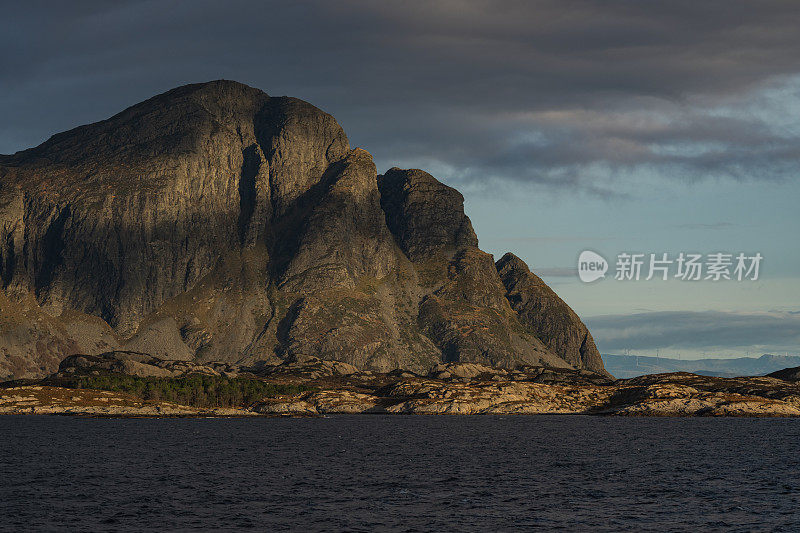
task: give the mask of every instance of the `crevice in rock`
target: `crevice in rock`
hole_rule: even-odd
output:
[[[289,334],[291,327],[296,319],[304,300],[300,297],[291,305],[282,319],[278,323],[276,331],[276,337],[279,345],[276,348],[276,354],[280,357],[286,357],[288,353],[289,344],[291,340]]]
[[[53,280],[56,270],[63,262],[63,252],[65,244],[64,237],[64,230],[66,222],[70,215],[70,207],[66,205],[52,221],[49,226],[42,239],[42,254],[35,280],[35,287],[37,294],[43,289],[49,287]]]
[[[253,125],[256,141],[269,165],[268,182],[270,197],[270,212],[274,215],[279,209],[278,199],[280,195],[276,182],[275,171],[273,167],[275,152],[274,139],[280,133],[281,127],[285,124],[285,119],[281,120],[277,108],[280,99],[276,98],[269,98],[253,118]]]
[[[405,253],[407,253],[405,240],[404,213],[402,206],[406,196],[398,181],[387,178],[383,175],[376,176],[380,206],[385,218],[386,224],[397,246]]]
[[[193,279],[194,263],[194,258],[190,258],[186,263],[184,274],[183,285],[182,290],[185,291],[189,290]]]
[[[116,314],[114,306],[108,302],[103,302],[100,309],[99,316],[108,324],[113,328],[118,324],[117,314]]]
[[[589,368],[590,361],[587,361],[588,358],[586,354],[587,348],[587,342],[589,335],[587,330],[583,335],[583,337],[578,352],[579,361],[578,361],[576,366],[580,368]]]
[[[344,163],[340,161],[329,165],[319,181],[313,185],[290,204],[284,215],[274,220],[270,227],[267,243],[270,259],[270,269],[273,279],[281,280],[289,264],[296,255],[301,245],[301,241],[310,215],[341,172]]]
[[[14,233],[12,230],[7,236],[4,245],[5,249],[0,256],[0,281],[3,289],[7,288],[11,282],[13,275],[16,256],[15,258]]]
[[[252,144],[243,150],[243,162],[238,189],[240,200],[240,211],[238,221],[239,238],[242,245],[247,244],[248,236],[248,232],[252,222],[252,218],[256,205],[256,177],[260,169],[261,161],[258,152],[258,148],[256,144]]]
[[[442,358],[443,362],[447,363],[460,362],[460,354],[459,350],[457,346],[451,343],[446,343],[442,348]]]

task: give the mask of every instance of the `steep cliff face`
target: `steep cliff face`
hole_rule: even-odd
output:
[[[60,359],[74,353],[98,353],[122,347],[163,358],[237,362],[313,357],[347,361],[362,368],[426,370],[440,361],[470,361],[507,366],[523,363],[600,369],[591,349],[547,337],[556,322],[577,339],[592,340],[581,323],[557,306],[537,314],[520,303],[489,255],[480,251],[460,194],[423,171],[394,169],[379,177],[368,152],[350,149],[347,137],[333,117],[298,99],[272,96],[235,82],[218,81],[177,88],[134,106],[109,119],[61,133],[35,148],[0,159],[0,377],[38,376],[53,370]]]
[[[496,264],[502,282],[506,289],[506,297],[522,321],[531,327],[535,335],[563,359],[576,367],[590,370],[601,373],[605,372],[601,357],[588,330],[573,310],[537,276],[531,272],[526,264],[512,253],[506,253]]]
[[[385,213],[387,223],[404,253],[413,261],[417,262],[426,260],[437,254],[451,255],[458,249],[464,247],[478,247],[478,241],[468,217],[464,214],[463,197],[458,191],[439,182],[429,174],[418,169],[404,170],[394,167],[384,175],[378,177],[378,185],[381,192],[381,205]]]

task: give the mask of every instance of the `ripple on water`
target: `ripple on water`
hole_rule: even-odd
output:
[[[97,419],[53,417],[0,417],[0,529],[9,531],[66,529],[131,531],[177,529],[339,530],[362,531],[402,529],[407,531],[560,528],[597,531],[800,530],[800,484],[795,477],[800,465],[800,419],[651,419],[568,416],[510,417],[359,416],[308,419]]]

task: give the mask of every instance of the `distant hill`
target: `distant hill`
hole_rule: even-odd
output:
[[[664,373],[684,371],[703,375],[724,377],[743,376],[755,376],[767,374],[790,367],[800,366],[800,356],[783,356],[767,354],[757,358],[749,357],[726,359],[713,359],[681,360],[662,357],[602,354],[606,370],[618,378],[630,378],[648,374]]]

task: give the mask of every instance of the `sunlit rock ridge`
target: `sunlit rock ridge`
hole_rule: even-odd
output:
[[[379,176],[369,152],[352,147],[337,120],[305,101],[274,96],[233,81],[217,81],[180,87],[139,103],[106,120],[55,135],[40,146],[0,158],[0,378],[40,377],[55,371],[63,357],[125,349],[173,360],[216,361],[243,364],[317,358],[347,362],[361,369],[385,371],[399,367],[422,372],[441,362],[469,362],[509,368],[525,364],[605,372],[590,333],[571,309],[518,258],[509,254],[497,262],[480,248],[459,193],[423,171],[394,168]]]

